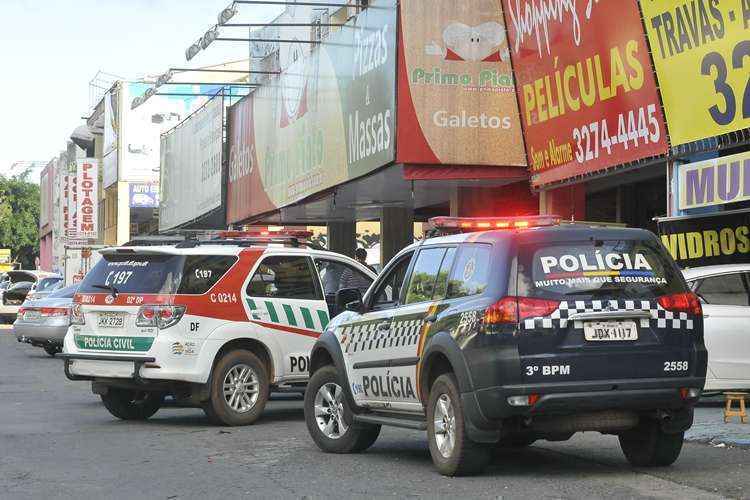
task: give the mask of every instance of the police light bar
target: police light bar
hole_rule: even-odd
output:
[[[428,220],[433,228],[443,231],[467,232],[488,230],[507,229],[522,229],[536,227],[554,226],[560,224],[560,217],[553,215],[545,215],[541,216],[509,217],[474,218],[470,217],[435,217]]]
[[[310,239],[313,235],[312,231],[300,230],[261,230],[259,231],[223,231],[217,234],[219,239],[267,238],[288,239]]]

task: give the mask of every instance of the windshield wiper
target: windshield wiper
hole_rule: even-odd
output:
[[[110,285],[105,285],[96,284],[92,285],[92,287],[93,288],[101,289],[110,291],[113,298],[117,298],[118,291],[115,287]]]

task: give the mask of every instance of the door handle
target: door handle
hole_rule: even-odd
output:
[[[385,332],[389,330],[390,328],[390,323],[388,322],[384,322],[377,325],[377,330],[380,332]]]

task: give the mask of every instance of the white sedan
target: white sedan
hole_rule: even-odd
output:
[[[704,315],[704,330],[705,344],[708,351],[708,368],[705,391],[716,391],[750,389],[750,264],[728,264],[684,269],[683,273],[693,291],[701,298]]]

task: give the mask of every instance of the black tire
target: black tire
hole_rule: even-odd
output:
[[[631,465],[639,467],[660,467],[672,465],[679,456],[683,445],[684,432],[670,434],[663,432],[658,422],[654,420],[642,419],[638,426],[619,435],[620,446],[626,458]]]
[[[217,425],[232,426],[240,426],[252,424],[260,418],[268,400],[270,390],[268,369],[252,351],[238,349],[226,353],[216,363],[212,371],[210,379],[210,393],[209,400],[204,404],[203,409],[211,422]],[[254,375],[258,391],[256,399],[248,409],[240,408],[234,408],[229,402],[234,401],[230,394],[230,401],[226,399],[224,392],[224,380],[233,369],[242,370],[242,365],[249,368]]]
[[[491,447],[486,444],[471,441],[466,432],[464,414],[457,382],[452,374],[445,374],[438,377],[433,384],[429,394],[427,410],[427,427],[430,453],[434,464],[440,473],[447,476],[455,476],[470,475],[479,473],[489,464],[491,457]],[[453,417],[451,425],[454,435],[454,442],[452,447],[445,456],[439,449],[435,427],[436,408],[443,395],[448,400],[453,411]]]
[[[46,353],[50,356],[53,357],[62,350],[61,349],[60,347],[55,345],[48,344],[43,347],[43,348]]]
[[[105,408],[114,416],[123,420],[145,420],[154,415],[160,408],[164,398],[164,394],[159,392],[150,392],[119,388],[110,387],[106,394],[100,396]]]
[[[305,421],[310,435],[315,443],[322,451],[330,453],[356,453],[364,451],[374,444],[378,437],[381,429],[380,425],[352,423],[352,411],[348,403],[344,390],[345,385],[340,382],[336,369],[332,366],[326,366],[316,371],[310,379],[305,393],[304,404]],[[339,437],[335,438],[327,436],[319,426],[318,418],[315,407],[316,397],[321,388],[329,384],[335,384],[340,390],[338,400],[340,405],[339,414],[347,427]],[[326,423],[335,417],[326,414],[321,417]],[[339,429],[338,424],[334,424],[335,429]]]

